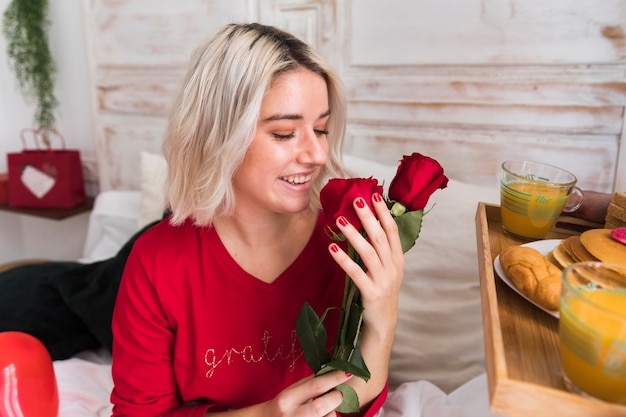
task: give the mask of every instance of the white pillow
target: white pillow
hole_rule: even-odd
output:
[[[405,274],[400,294],[399,307],[399,320],[390,363],[390,388],[394,389],[404,382],[428,380],[444,391],[449,392],[484,371],[484,353],[475,228],[475,215],[479,201],[498,203],[499,193],[497,187],[483,187],[450,179],[447,188],[435,192],[430,199],[423,220],[421,233],[415,246],[405,254]],[[343,158],[349,168],[361,177],[373,176],[388,185],[395,174],[397,166],[385,166],[379,163],[351,156]]]
[[[343,160],[344,164],[348,170],[349,170],[353,177],[366,178],[373,177],[379,181],[379,183],[384,185],[385,193],[388,189],[389,185],[395,174],[397,169],[397,165],[395,166],[386,165],[376,161],[364,159],[353,155],[343,154]]]
[[[137,217],[140,206],[140,195],[139,191],[117,190],[107,190],[99,193],[96,198],[93,209],[90,215],[88,228],[83,251],[83,256],[79,261],[86,262],[95,262],[113,257],[136,231]]]
[[[138,230],[151,222],[161,219],[165,208],[165,203],[164,186],[167,173],[167,164],[164,157],[160,154],[158,154],[142,151],[140,156],[141,172],[141,206],[137,226]]]

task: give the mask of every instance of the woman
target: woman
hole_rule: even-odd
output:
[[[172,215],[139,237],[127,261],[116,303],[113,321],[113,415],[148,416],[332,416],[343,397],[335,387],[346,382],[357,391],[363,415],[373,415],[386,399],[388,366],[397,318],[398,293],[402,279],[404,260],[395,223],[380,195],[372,195],[375,216],[361,197],[353,205],[369,236],[367,241],[341,216],[336,223],[364,260],[367,273],[347,256],[346,245],[330,240],[320,213],[319,191],[330,177],[346,176],[339,156],[346,122],[345,96],[337,76],[305,43],[278,29],[257,24],[229,24],[197,50],[169,120],[163,148],[169,166],[167,193]],[[314,379],[295,335],[296,316],[306,301],[319,313],[341,306],[345,273],[349,274],[361,291],[364,308],[361,352],[372,376],[367,382],[337,370]],[[339,314],[334,309],[327,319],[329,348],[333,340]]]

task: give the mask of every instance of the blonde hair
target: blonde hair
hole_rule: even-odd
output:
[[[329,178],[347,175],[340,161],[346,122],[346,101],[343,87],[337,75],[307,44],[294,36],[274,27],[253,23],[249,24],[228,24],[193,53],[191,66],[186,76],[169,118],[163,144],[163,152],[169,166],[166,184],[167,203],[172,213],[171,224],[179,224],[191,217],[196,225],[210,225],[215,217],[233,214],[235,204],[232,179],[253,140],[264,94],[276,76],[301,66],[320,75],[325,79],[328,91],[330,114],[327,127],[329,147],[328,159],[312,188],[312,205],[319,209],[319,192]]]

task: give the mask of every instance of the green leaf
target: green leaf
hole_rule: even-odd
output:
[[[354,375],[359,377],[367,382],[371,376],[369,369],[368,369],[360,351],[358,348],[355,348],[350,358],[349,363],[357,369],[361,370],[359,373],[351,372]]]
[[[296,335],[302,348],[306,361],[315,374],[322,369],[323,365],[330,361],[330,356],[326,348],[327,333],[322,321],[310,305],[306,302],[301,309],[297,318],[296,325]]]
[[[3,14],[3,33],[7,41],[7,55],[9,59],[9,65],[15,73],[21,91],[26,101],[33,101],[35,105],[34,121],[37,127],[53,126],[55,121],[55,109],[59,105],[54,93],[55,76],[57,68],[49,48],[48,34],[50,23],[48,16],[48,0],[12,0]],[[42,139],[46,140],[45,134]]]
[[[360,334],[360,329],[362,321],[362,315],[363,309],[360,302],[351,306],[350,307],[350,314],[348,320],[346,324],[346,337],[345,342],[350,343],[353,348],[357,347],[359,342]]]
[[[350,386],[346,384],[341,384],[336,387],[342,394],[343,398],[342,402],[339,407],[336,408],[336,411],[340,413],[351,413],[358,412],[360,408],[359,404],[359,400],[355,390]]]
[[[420,234],[423,215],[423,210],[418,210],[414,211],[409,211],[399,216],[394,218],[398,227],[403,251],[405,253],[414,246],[416,241]]]
[[[407,212],[407,208],[402,204],[399,202],[394,202],[390,209],[391,213],[394,217],[398,217]]]
[[[339,370],[353,374],[353,375],[362,379],[367,382],[370,379],[371,375],[358,349],[355,349],[353,353],[352,357],[349,361],[342,359],[334,359],[324,365],[320,371],[315,374],[319,376],[335,370]]]

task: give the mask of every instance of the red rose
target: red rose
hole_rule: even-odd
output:
[[[449,179],[444,175],[442,167],[436,160],[418,153],[414,153],[410,156],[403,156],[394,178],[390,184],[389,193],[389,198],[402,204],[410,211],[422,210],[426,205],[430,196],[438,189],[442,189],[446,187]]]
[[[337,234],[336,221],[337,217],[344,216],[357,230],[362,231],[363,227],[352,204],[357,197],[362,197],[373,212],[371,198],[374,193],[383,194],[383,187],[379,185],[377,179],[369,178],[331,179],[324,187],[321,191],[320,196],[321,204],[328,224]]]

